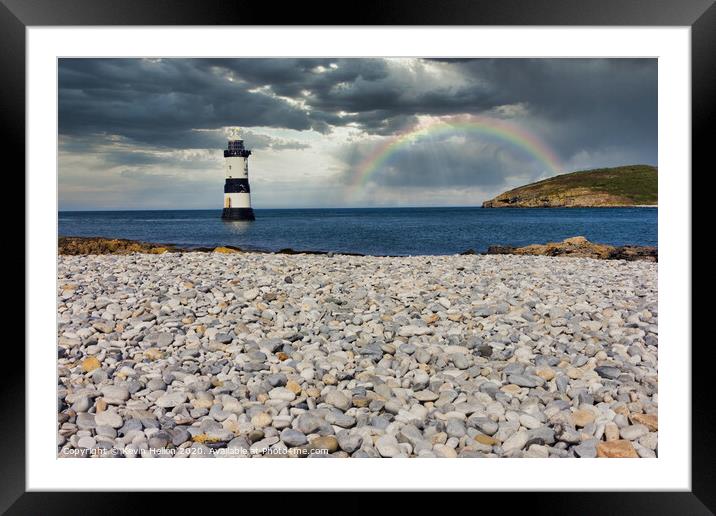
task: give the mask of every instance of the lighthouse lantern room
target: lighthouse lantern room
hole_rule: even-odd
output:
[[[224,203],[222,218],[232,220],[254,220],[255,218],[251,204],[248,174],[248,159],[251,154],[251,150],[245,149],[243,140],[229,140],[228,149],[224,151],[225,172]]]

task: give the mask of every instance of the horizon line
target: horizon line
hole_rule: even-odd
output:
[[[428,206],[333,206],[311,207],[272,207],[254,208],[254,210],[271,210],[322,209],[396,209],[435,208],[483,208],[483,205],[432,205]],[[186,208],[180,209],[158,208],[124,208],[102,209],[58,209],[58,212],[109,212],[138,211],[207,211],[211,210],[220,211],[223,209],[213,207],[209,208]]]

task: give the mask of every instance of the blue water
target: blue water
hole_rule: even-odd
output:
[[[299,250],[346,252],[379,255],[430,255],[453,254],[472,249],[481,253],[493,244],[517,246],[563,240],[568,237],[582,235],[595,242],[617,245],[657,245],[657,208],[542,208],[538,209],[428,208],[368,208],[358,209],[257,209],[255,222],[225,222],[220,219],[221,210],[59,212],[59,236],[98,236],[191,246],[233,245],[243,249],[275,251],[284,248]]]

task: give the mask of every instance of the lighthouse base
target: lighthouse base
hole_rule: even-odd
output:
[[[227,220],[255,220],[254,212],[252,208],[224,208],[222,214],[222,219]]]

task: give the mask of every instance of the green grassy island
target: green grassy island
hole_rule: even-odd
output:
[[[656,206],[658,201],[658,177],[657,168],[649,165],[630,165],[617,167],[580,171],[557,176],[507,191],[490,200],[484,202],[483,207],[488,208],[511,207],[607,207],[630,206]]]

